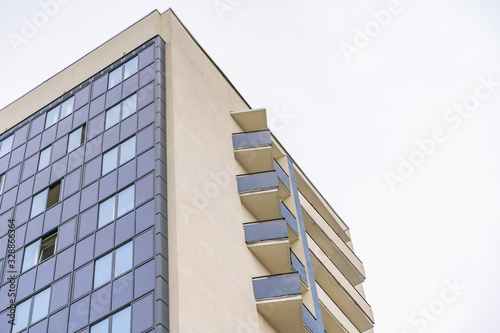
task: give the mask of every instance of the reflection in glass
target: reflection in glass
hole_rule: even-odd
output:
[[[101,203],[99,206],[98,229],[105,225],[111,222],[114,218],[115,197],[113,197]]]
[[[133,242],[129,242],[116,250],[115,260],[115,264],[114,277],[118,276],[132,268],[133,262],[132,264],[133,258]]]
[[[96,261],[95,265],[94,278],[94,288],[98,288],[97,287],[102,285],[111,280],[112,255],[112,252]]]
[[[134,186],[130,186],[130,187],[124,190],[118,194],[118,202],[117,217],[121,216],[126,213],[130,211],[134,208]]]

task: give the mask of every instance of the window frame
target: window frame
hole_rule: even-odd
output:
[[[38,164],[37,168],[37,172],[38,172],[44,169],[50,165],[52,149],[52,145],[50,145],[45,148],[41,150],[40,149]],[[41,167],[40,163],[41,161],[42,153],[47,152],[45,151],[49,151],[48,154],[49,154],[47,163],[45,166]]]
[[[94,264],[93,287],[95,289],[99,288],[106,284],[127,273],[133,269],[134,265],[133,261],[134,247],[134,242],[135,241],[131,240],[124,244],[95,260]],[[130,265],[125,266],[125,268],[120,268],[117,272],[117,252],[124,251],[130,251]],[[102,260],[108,260],[109,257],[110,259],[109,267],[103,266],[107,269],[104,272],[100,267],[98,270],[97,266],[101,263],[106,263]],[[96,277],[102,277],[103,273],[107,273],[109,270],[109,279],[107,276],[106,279],[107,280],[99,281],[99,284],[96,284]],[[130,246],[130,249],[126,248]]]
[[[118,124],[122,121],[126,119],[136,113],[137,113],[138,109],[138,99],[137,92],[136,92],[123,99],[118,103],[107,110],[106,109],[105,116],[105,130],[109,129]],[[123,115],[123,107],[126,102],[130,100],[130,99],[134,99],[135,100],[134,105],[134,111],[129,114],[125,117]],[[109,123],[108,119],[108,114],[110,114],[110,112],[116,112],[117,107],[118,109],[118,118],[116,122]]]
[[[54,125],[61,120],[65,118],[74,112],[74,108],[75,96],[71,96],[71,97],[67,99],[50,110],[46,112],[46,116],[44,125],[44,129],[50,128],[50,127]],[[50,125],[46,122],[51,118],[49,118],[49,114],[53,112],[55,112],[55,116],[53,121]],[[62,112],[64,107],[71,110],[68,112],[63,116]],[[70,102],[71,100],[71,105],[69,106]]]
[[[10,331],[12,333],[17,333],[23,331],[31,325],[42,320],[48,316],[50,312],[49,310],[49,306],[46,307],[42,307],[42,309],[46,309],[46,313],[45,313],[40,317],[36,318],[36,320],[33,320],[34,309],[37,296],[41,296],[41,294],[47,292],[49,293],[48,298],[49,305],[50,305],[50,299],[52,295],[52,286],[50,286],[42,290],[22,302],[16,304],[16,309],[21,305],[29,302],[29,306],[26,323],[26,326],[16,328],[15,331],[15,325],[12,325]],[[16,314],[16,323],[18,318]]]
[[[53,183],[39,192],[33,196],[33,199],[31,203],[30,214],[30,220],[39,215],[48,209],[54,206],[60,202],[61,202],[64,182],[63,178]],[[42,209],[34,214],[33,212],[35,200],[37,198],[44,193],[45,192],[46,192],[45,197],[45,208]],[[51,191],[55,188],[59,187],[59,192],[58,194],[57,201],[49,205],[50,201],[49,200],[51,197]]]
[[[129,305],[124,308],[106,317],[90,326],[90,333],[98,333],[102,332],[101,330],[97,331],[93,330],[96,326],[105,324],[104,327],[108,327],[105,333],[116,333],[118,329],[121,329],[119,333],[130,333],[132,330],[132,307],[133,306]],[[115,316],[125,313],[123,312],[127,311],[128,329],[124,331],[123,328],[119,327],[114,330],[114,326],[113,324],[115,320]],[[118,322],[123,323],[125,318],[120,316]]]
[[[0,158],[6,155],[11,151],[13,143],[14,135],[15,134],[13,134],[0,141]],[[4,145],[7,141],[9,146],[9,147],[4,150]]]
[[[33,242],[25,246],[23,252],[23,261],[21,267],[21,273],[23,273],[53,257],[56,253],[57,242],[58,234],[57,230],[46,235],[39,238]],[[53,239],[51,238],[55,238],[54,240],[52,254],[42,260],[43,252],[48,248],[43,248],[44,242]],[[34,256],[30,260],[33,264],[25,268],[26,254],[26,250],[36,245],[36,251]]]
[[[67,149],[67,153],[69,153],[77,149],[82,146],[85,142],[86,132],[86,124],[83,124],[71,132],[69,133],[68,138]],[[80,139],[79,144],[73,147],[74,146],[70,146],[71,142],[72,135],[79,132],[80,131],[81,131],[80,135]]]
[[[137,140],[135,135],[123,141],[119,144],[102,154],[101,169],[101,177],[115,170],[121,166],[135,158],[137,151]],[[126,160],[122,161],[122,146],[132,140],[134,141],[134,152],[131,157]],[[115,160],[114,167],[108,170],[104,171],[105,162],[105,158],[115,150],[116,150],[116,156]]]
[[[98,229],[99,229],[111,223],[118,218],[125,215],[130,212],[134,210],[135,206],[135,184],[132,184],[114,195],[99,203],[98,208]],[[132,194],[133,201],[131,209],[124,211],[120,215],[118,214],[119,210],[119,196],[126,191],[132,189],[133,195]],[[104,220],[101,223],[101,207],[105,204],[110,203],[108,202],[113,202],[113,215],[112,219],[108,220]]]

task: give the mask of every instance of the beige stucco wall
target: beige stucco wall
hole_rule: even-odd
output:
[[[163,31],[171,31],[170,36],[164,36],[167,43],[167,108],[167,164],[169,203],[170,316],[171,332],[274,332],[258,314],[252,288],[252,277],[268,273],[247,248],[245,243],[242,223],[251,217],[242,208],[236,185],[236,175],[245,172],[235,163],[231,133],[242,131],[230,115],[229,111],[249,108],[184,29],[174,16],[169,16],[170,29],[164,27]]]

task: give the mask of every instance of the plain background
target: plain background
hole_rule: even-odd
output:
[[[335,0],[287,1],[210,0],[198,1],[63,0],[55,6],[54,0],[5,2],[0,13],[0,107],[4,107],[155,9],[162,12],[170,7],[252,107],[267,107],[270,128],[291,155],[350,228],[357,254],[365,264],[367,279],[365,286],[368,300],[374,310],[377,333],[450,332],[496,332],[497,301],[500,295],[498,257],[500,180],[496,171],[500,164],[498,150],[499,134],[500,74],[499,4],[491,0],[442,0],[361,1],[353,2]],[[23,37],[23,27],[34,22],[40,26]],[[469,110],[460,115],[452,108],[465,104]],[[11,38],[25,38],[16,48]],[[440,142],[430,143],[435,132]],[[489,91],[483,83],[490,80]],[[345,49],[353,53],[347,58]]]

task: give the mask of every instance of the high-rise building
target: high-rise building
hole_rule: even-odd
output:
[[[361,283],[366,279],[362,263],[353,250],[349,229],[268,129],[265,109],[252,109],[170,11],[161,14],[155,11],[0,111],[0,321],[0,332],[56,333],[69,332],[182,332],[285,332],[372,332],[374,320]]]

